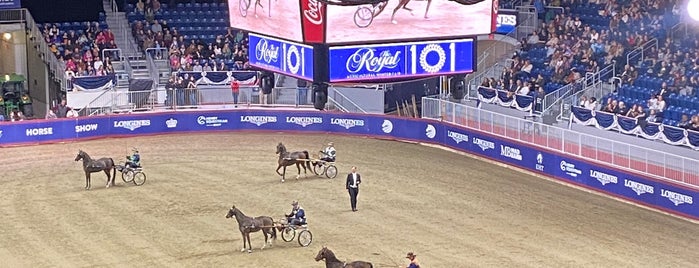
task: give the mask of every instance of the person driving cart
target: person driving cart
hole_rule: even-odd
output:
[[[330,142],[324,150],[319,152],[324,156],[320,158],[322,159],[321,160],[328,162],[335,162],[336,154],[336,150],[334,147],[334,146],[333,142]]]
[[[291,225],[296,225],[296,226],[305,224],[306,223],[305,212],[303,208],[299,206],[298,201],[294,201],[290,204],[292,204],[292,210],[290,214],[286,214],[288,224]]]
[[[139,168],[140,166],[140,155],[138,149],[134,147],[133,149],[132,147],[132,155],[128,156],[126,156],[127,161],[128,160],[125,164],[127,167],[135,168]]]

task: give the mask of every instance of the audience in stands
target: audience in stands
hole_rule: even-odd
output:
[[[72,25],[70,29],[61,29],[58,23],[47,23],[43,25],[42,33],[45,40],[49,45],[50,49],[59,60],[65,64],[65,70],[68,78],[87,76],[99,76],[114,73],[114,69],[111,63],[110,57],[118,56],[111,53],[103,53],[105,49],[114,49],[116,46],[114,35],[110,29],[102,25],[98,22],[87,22],[83,24],[84,29],[76,30]]]

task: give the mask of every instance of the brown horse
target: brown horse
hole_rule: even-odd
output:
[[[247,249],[248,253],[252,253],[252,249],[250,241],[250,232],[257,232],[261,230],[265,238],[265,243],[260,249],[264,249],[266,245],[272,246],[272,241],[276,239],[276,232],[274,220],[270,217],[266,216],[252,217],[247,216],[233,205],[225,217],[228,218],[235,217],[238,223],[239,229],[243,238],[243,247],[240,252],[246,251],[246,241],[248,247]],[[271,236],[271,240],[268,240],[268,233]]]
[[[94,161],[85,151],[80,150],[76,157],[75,161],[83,160],[83,169],[85,173],[86,184],[85,189],[88,190],[91,188],[91,173],[103,171],[107,176],[107,182],[106,186],[107,188],[114,185],[114,179],[116,175],[116,166],[112,158],[101,158]]]
[[[316,261],[325,260],[326,268],[373,268],[373,264],[369,262],[363,261],[355,261],[347,263],[342,261],[338,260],[334,253],[329,249],[327,247],[323,247],[318,253],[315,259]]]
[[[280,142],[277,146],[276,152],[279,156],[278,161],[278,166],[276,170],[277,174],[282,175],[281,182],[285,182],[285,174],[287,166],[296,165],[298,172],[296,179],[300,178],[300,165],[304,170],[304,174],[307,174],[307,170],[312,170],[311,163],[308,151],[294,152],[288,152],[285,146]],[[280,168],[283,168],[283,173],[278,172]]]

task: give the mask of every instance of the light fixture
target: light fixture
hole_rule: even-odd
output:
[[[689,0],[687,7],[687,11],[689,16],[696,21],[699,21],[699,0]]]

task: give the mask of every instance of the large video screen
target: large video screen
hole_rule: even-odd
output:
[[[379,3],[375,6],[369,4],[356,6],[350,5],[327,5],[327,12],[326,43],[363,43],[375,41],[424,40],[430,38],[439,38],[490,34],[493,29],[493,0],[409,0],[405,7],[398,8],[398,5],[407,0],[390,0]],[[395,15],[392,20],[392,13],[397,8]]]
[[[303,42],[303,35],[301,26],[300,11],[300,5],[298,0],[258,0],[229,0],[228,3],[230,23],[231,27],[248,31],[299,42]]]
[[[310,81],[314,80],[314,72],[313,67],[314,61],[313,48],[310,46],[250,33],[249,36],[249,60],[251,65],[263,69]]]
[[[433,41],[406,43],[394,43],[375,45],[338,46],[329,48],[329,82],[350,82],[403,79],[404,78],[445,75],[463,73],[472,73],[475,69],[476,49],[474,39],[460,39],[456,40]]]

